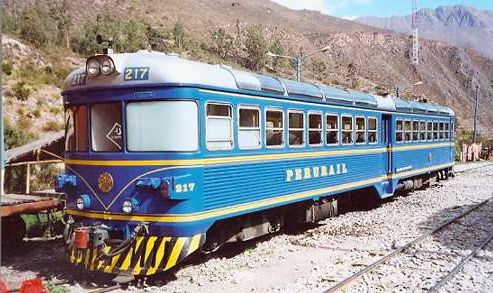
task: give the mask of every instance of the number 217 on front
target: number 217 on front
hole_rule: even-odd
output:
[[[149,67],[126,67],[124,71],[124,81],[141,80],[148,80],[149,78]]]

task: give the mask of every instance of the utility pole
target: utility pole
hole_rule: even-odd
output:
[[[318,53],[322,53],[327,51],[331,48],[330,46],[326,46],[326,47],[320,49],[309,53],[304,55],[303,54],[301,47],[298,55],[294,57],[292,56],[281,55],[275,54],[271,52],[267,52],[266,55],[270,57],[277,58],[283,58],[292,60],[294,63],[295,69],[295,73],[296,81],[300,82],[301,81],[302,73],[302,65],[303,59],[305,59],[310,56]]]
[[[476,83],[475,94],[475,107],[474,118],[473,129],[473,133],[472,142],[475,143],[476,143],[477,122],[478,116],[479,98],[479,83]]]

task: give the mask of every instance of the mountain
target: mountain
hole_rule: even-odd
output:
[[[493,58],[493,11],[483,10],[478,10],[472,7],[468,7],[460,5],[454,6],[442,6],[435,9],[423,9],[419,10],[419,35],[423,38],[433,39],[443,41],[460,47],[471,48],[488,57]],[[412,17],[410,15],[401,17],[394,16],[386,18],[384,17],[363,17],[356,20],[357,22],[388,30],[394,30],[398,32],[410,34],[411,30]]]
[[[148,23],[154,29],[163,33],[158,36],[163,39],[165,52],[175,52],[186,58],[211,63],[223,63],[242,69],[252,70],[246,45],[251,27],[258,27],[268,48],[279,46],[283,48],[285,55],[293,56],[301,50],[308,52],[327,46],[331,47],[327,52],[313,55],[303,62],[303,80],[321,83],[378,94],[393,93],[396,85],[403,89],[403,96],[415,98],[410,88],[412,72],[410,66],[411,40],[408,35],[338,18],[307,10],[298,11],[289,9],[268,0],[153,0],[145,1],[123,0],[80,0],[69,1],[68,12],[72,23],[70,39],[80,37],[91,20],[104,28],[104,19],[98,15],[111,13],[111,21],[122,19]],[[474,96],[473,75],[479,81],[482,105],[480,112],[480,130],[493,132],[493,84],[493,60],[472,50],[451,45],[445,42],[433,40],[421,40],[421,64],[418,74],[424,83],[416,88],[415,95],[425,96],[431,101],[451,107],[458,114],[458,128],[468,129],[472,127]],[[24,43],[41,58],[51,54],[39,68],[44,73],[45,67],[57,68],[56,64],[83,63],[83,56],[62,50],[40,49],[24,40],[14,31],[10,37]],[[21,112],[30,113],[35,111],[37,106],[41,111],[47,110],[43,102],[18,102],[10,96],[7,105],[13,124]],[[267,58],[263,65],[253,70],[265,74],[293,78],[293,69],[287,61],[282,66]],[[58,0],[4,0],[5,11],[12,11],[14,2],[17,10],[30,5],[49,5]],[[183,25],[188,45],[178,48],[173,37],[173,31],[179,21]],[[8,92],[13,92],[12,87],[21,80],[23,75],[15,72],[4,80],[3,87]],[[481,21],[458,17],[457,22],[483,28],[489,26],[490,19],[483,17]],[[8,57],[3,62],[15,64],[14,68],[32,68],[22,64],[33,62],[30,55],[19,61]],[[42,94],[47,85],[31,86],[33,96]],[[19,111],[20,104],[26,111]],[[218,53],[218,45],[224,52]],[[218,44],[218,39],[226,41]],[[138,48],[146,48],[145,44]]]

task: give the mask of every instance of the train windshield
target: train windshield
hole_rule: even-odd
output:
[[[121,102],[115,102],[113,103],[109,103],[95,104],[91,106],[91,139],[93,152],[118,152],[123,150],[123,136],[122,125]]]
[[[82,152],[87,151],[88,145],[87,136],[88,138],[87,119],[87,108],[84,104],[79,106],[71,106],[66,109],[65,116],[66,121],[65,124],[66,133],[65,136],[66,140],[65,143],[65,147],[66,151],[73,152]]]
[[[150,102],[134,102],[126,104],[127,147],[129,151],[194,151],[198,150],[198,108],[196,103],[191,101],[154,101]]]

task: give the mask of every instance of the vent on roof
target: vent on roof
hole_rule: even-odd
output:
[[[281,81],[283,82],[289,95],[297,95],[314,98],[321,99],[323,98],[322,94],[318,87],[312,84],[300,82],[292,81],[293,80],[282,79]]]
[[[396,98],[395,101],[396,109],[401,111],[408,112],[412,112],[413,110],[413,105],[410,101],[398,98]]]
[[[326,101],[342,102],[345,103],[351,104],[355,103],[353,98],[347,91],[333,87],[326,86],[324,85],[320,85],[321,90],[324,94]]]
[[[375,97],[371,95],[359,92],[351,91],[350,93],[353,97],[355,101],[355,104],[360,105],[377,107],[377,101]]]
[[[278,93],[279,94],[285,94],[285,89],[282,83],[277,79],[272,77],[260,75],[258,74],[252,74],[259,80],[261,87],[262,91]]]

